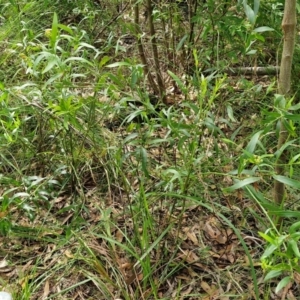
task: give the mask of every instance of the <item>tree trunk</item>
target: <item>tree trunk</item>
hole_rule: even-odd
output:
[[[283,50],[282,55],[280,70],[279,81],[279,94],[286,96],[290,93],[291,78],[291,74],[292,62],[295,44],[296,28],[296,0],[286,0],[285,2],[284,15],[282,23],[282,28],[284,36]],[[274,199],[277,204],[282,205],[284,201],[285,191],[285,187],[283,183],[275,180],[274,189]],[[287,161],[287,153],[285,150],[278,159],[276,163],[275,170],[278,175],[284,175],[285,168],[284,167]],[[280,122],[280,130],[278,142],[277,149],[280,149],[284,145],[287,140],[288,136],[287,131],[282,120],[278,122]]]

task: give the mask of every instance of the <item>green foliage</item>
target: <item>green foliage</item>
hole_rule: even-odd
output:
[[[270,230],[265,233],[260,232],[259,234],[269,243],[265,250],[261,258],[262,264],[262,268],[267,272],[265,276],[264,280],[267,281],[273,278],[280,277],[285,274],[290,274],[280,280],[275,290],[276,293],[294,280],[293,276],[295,272],[299,273],[300,270],[298,265],[298,261],[300,257],[300,254],[298,246],[298,241],[300,237],[299,232],[296,232],[300,225],[299,221],[290,226],[288,234],[280,234],[276,232]]]
[[[159,59],[171,104],[166,105],[149,89],[148,78],[138,54],[131,7],[117,1],[8,1],[0,6],[1,23],[0,32],[1,62],[0,79],[0,234],[3,238],[3,248],[11,249],[10,239],[21,241],[17,246],[36,244],[45,262],[35,258],[33,267],[18,279],[22,284],[14,286],[16,299],[41,298],[41,291],[46,292],[49,284],[55,286],[66,277],[73,281],[49,295],[48,299],[57,297],[72,298],[79,288],[86,285],[91,292],[86,298],[162,299],[167,296],[178,300],[186,292],[183,287],[186,274],[195,274],[195,283],[203,279],[204,261],[209,266],[222,247],[230,248],[232,235],[241,247],[235,253],[238,257],[226,270],[237,267],[231,274],[240,269],[240,252],[246,253],[253,297],[261,299],[251,246],[244,238],[244,232],[252,231],[254,237],[258,230],[266,243],[264,253],[260,254],[266,280],[278,278],[276,292],[293,282],[299,256],[298,243],[299,213],[293,198],[299,188],[298,120],[296,96],[290,99],[274,94],[273,78],[258,84],[254,79],[242,76],[237,79],[221,73],[229,67],[273,64],[276,60],[281,31],[282,3],[278,1],[238,1],[235,7],[228,1],[191,1],[192,6],[183,1],[158,1],[154,8],[154,25],[156,29]],[[226,244],[208,243],[202,227],[211,216],[216,216],[228,234]],[[143,2],[139,0],[141,37],[152,72],[152,55]],[[288,194],[281,206],[273,203],[269,190],[274,179],[287,184]],[[277,122],[282,120],[290,138],[281,149],[273,149],[278,136]],[[274,172],[278,157],[287,150],[289,154],[286,176],[278,176]],[[232,196],[235,191],[243,191],[243,201],[252,201],[248,208]],[[288,218],[281,230],[276,229],[276,218]],[[239,282],[233,297],[244,297]],[[205,298],[204,292],[198,289],[191,298]],[[15,264],[26,265],[32,253],[24,253],[26,259]],[[9,251],[8,255],[13,265],[15,256]],[[188,228],[195,239],[188,240]],[[251,226],[251,217],[260,229]],[[228,284],[221,276],[220,286]],[[175,288],[164,293],[167,286]],[[43,267],[51,262],[51,269]],[[177,278],[179,271],[185,276]]]

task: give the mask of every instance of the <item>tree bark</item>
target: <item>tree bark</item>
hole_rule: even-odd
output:
[[[284,14],[282,24],[282,28],[284,36],[283,50],[282,55],[280,70],[279,81],[279,94],[286,96],[290,93],[291,79],[291,74],[292,62],[295,44],[296,28],[296,0],[286,0],[285,3]],[[277,204],[283,205],[285,194],[285,185],[281,182],[275,180],[274,187],[274,199]],[[285,167],[287,160],[287,151],[284,151],[281,155],[277,160],[275,168],[275,172],[279,175],[284,175]],[[288,135],[287,131],[282,120],[280,120],[280,129],[278,142],[277,149],[279,149],[287,142]]]

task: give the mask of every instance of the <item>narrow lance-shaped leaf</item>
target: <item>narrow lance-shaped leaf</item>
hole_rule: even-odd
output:
[[[54,12],[53,19],[51,33],[50,41],[51,43],[51,47],[54,48],[57,38],[58,34],[58,20],[56,12],[55,14]]]
[[[296,180],[289,178],[285,176],[279,175],[273,175],[273,178],[278,181],[282,183],[290,186],[297,189],[300,189],[300,182]]]
[[[264,281],[267,281],[273,278],[280,276],[282,274],[282,270],[272,270],[268,273],[267,274],[264,279]]]
[[[289,284],[292,280],[293,279],[289,276],[287,276],[283,278],[278,284],[275,290],[276,295],[282,288],[283,288]]]
[[[226,192],[231,192],[237,189],[239,189],[247,185],[251,184],[260,180],[260,178],[258,177],[249,177],[251,178],[247,178],[238,182],[232,186],[227,188],[224,188],[223,191]]]
[[[255,149],[258,142],[260,136],[263,131],[258,131],[258,132],[254,134],[247,146],[245,150],[251,153],[253,153]]]

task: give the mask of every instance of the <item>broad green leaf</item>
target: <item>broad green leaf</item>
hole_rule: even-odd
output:
[[[138,133],[134,133],[129,135],[124,139],[124,144],[128,143],[130,141],[135,139],[138,135]]]
[[[188,37],[187,33],[186,35],[184,35],[178,44],[176,48],[176,52],[178,52],[182,47],[184,43]]]
[[[269,257],[278,247],[279,246],[275,245],[271,244],[273,245],[268,246],[265,250],[262,256],[261,255],[261,259],[264,259]]]
[[[168,73],[175,81],[184,94],[188,93],[187,92],[187,91],[185,84],[179,79],[179,77],[169,70],[167,71]]]
[[[117,63],[112,63],[112,64],[105,66],[108,68],[113,68],[123,66],[133,66],[127,62],[115,62]]]
[[[282,288],[283,288],[292,281],[292,278],[289,276],[287,276],[283,278],[278,284],[275,290],[276,295]]]
[[[260,136],[263,131],[261,130],[254,134],[247,146],[245,150],[249,152],[249,153],[253,153],[255,149],[258,142]]]
[[[279,175],[273,175],[273,178],[278,181],[294,188],[299,189],[300,189],[300,182],[296,180],[289,178],[285,176]]]
[[[122,82],[121,78],[118,77],[120,76],[117,76],[111,73],[109,73],[108,76],[109,79],[113,81],[112,82],[121,87],[122,87]]]
[[[254,0],[254,11],[255,15],[257,15],[259,10],[260,2],[260,0]]]
[[[234,118],[233,111],[232,107],[229,105],[225,108],[227,108],[227,112],[228,116],[231,121],[236,122],[236,119]]]
[[[270,210],[272,209],[268,210],[268,212],[270,215],[279,216],[287,218],[300,218],[300,211],[283,210]]]
[[[247,4],[244,5],[244,10],[247,17],[251,24],[254,25],[256,20],[256,16],[254,10],[253,12],[252,8]]]
[[[58,62],[59,61],[55,58],[51,58],[50,60],[49,58],[47,65],[42,72],[42,74],[44,74],[51,70],[53,67],[59,65]]]
[[[297,231],[300,227],[300,221],[297,222],[291,225],[289,229],[289,233],[292,234],[296,232],[296,229]]]
[[[263,32],[270,31],[274,31],[274,29],[270,27],[266,26],[262,26],[262,27],[255,28],[253,31],[258,33]]]
[[[207,117],[204,122],[204,124],[208,127],[206,128],[210,131],[209,132],[215,135],[218,133],[223,137],[224,137],[224,134],[221,129],[214,124],[212,119]]]
[[[49,85],[53,83],[55,81],[63,76],[64,74],[65,73],[61,72],[57,74],[54,74],[56,75],[50,77],[43,86],[43,88],[45,88]]]
[[[249,177],[251,178],[247,178],[238,182],[232,186],[227,188],[224,188],[223,191],[226,192],[231,192],[237,189],[239,189],[243,187],[258,181],[261,179],[258,177]]]
[[[73,36],[73,30],[68,26],[62,24],[58,24],[57,26],[67,32],[71,35]]]
[[[275,244],[275,239],[272,237],[262,232],[258,232],[259,235],[264,239],[271,244]]]
[[[56,12],[55,14],[54,12],[52,26],[51,31],[51,35],[50,39],[51,43],[51,47],[54,48],[57,38],[58,34],[58,20]]]
[[[222,138],[221,140],[225,143],[230,144],[237,147],[237,144],[231,140],[226,138]]]
[[[67,59],[64,61],[66,63],[72,61],[79,61],[87,64],[91,66],[93,66],[93,63],[84,58],[80,57],[71,57]]]
[[[99,64],[100,67],[103,67],[111,58],[108,56],[103,56]]]
[[[278,158],[279,157],[280,157],[284,150],[292,144],[295,143],[296,140],[294,139],[295,140],[291,140],[283,144],[280,149],[279,149],[275,152],[274,156]]]
[[[79,49],[85,48],[92,49],[96,51],[98,50],[95,48],[96,47],[88,43],[82,42],[79,44]]]
[[[297,243],[294,239],[289,239],[288,244],[292,249],[294,253],[297,258],[300,258],[300,254],[299,249]]]
[[[285,108],[286,104],[286,100],[284,96],[280,94],[275,94],[275,98],[274,101],[275,107],[281,108]]]
[[[300,109],[300,103],[297,104],[289,107],[289,111],[290,110],[294,111]]]
[[[267,274],[264,279],[265,282],[273,278],[280,276],[282,274],[282,270],[272,270],[268,273]]]
[[[300,120],[300,114],[284,114],[284,118],[289,119],[287,120],[298,121]]]
[[[294,240],[297,241],[299,240],[300,236],[300,232],[296,232],[291,234],[290,235],[289,237]]]
[[[31,195],[25,192],[20,192],[15,194],[14,194],[12,198],[12,199],[19,198],[29,197]]]
[[[289,135],[293,137],[297,136],[296,129],[296,128],[290,119],[289,123],[288,120],[284,118],[283,117],[282,121],[284,128],[288,131]]]
[[[247,55],[253,55],[257,53],[257,50],[249,50],[251,51],[247,51],[246,54]]]

